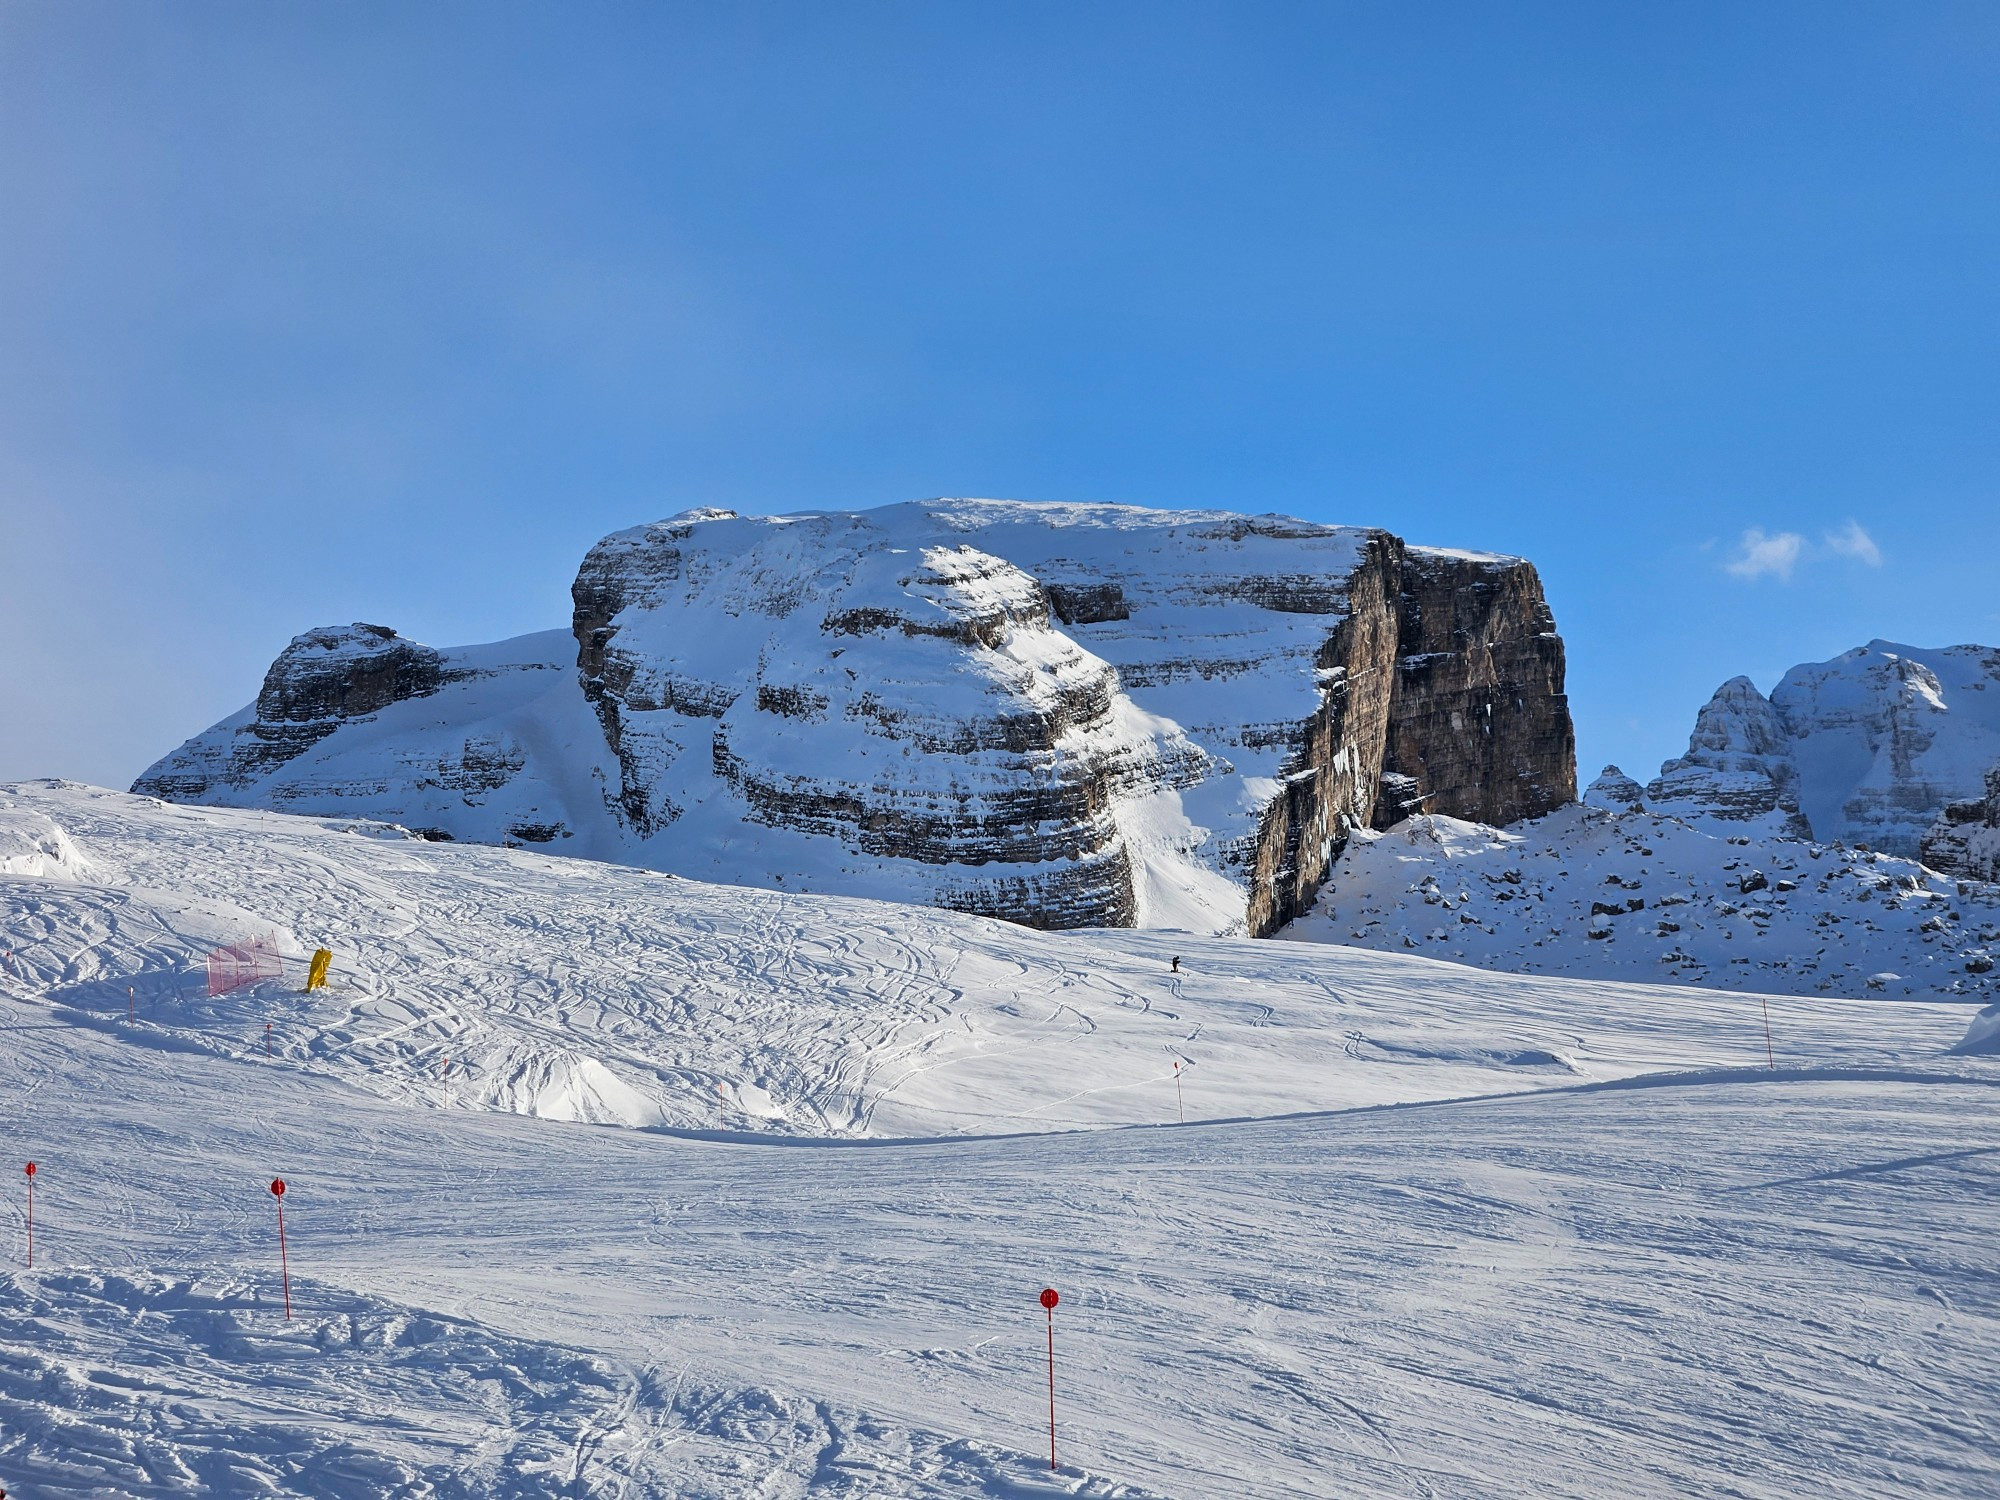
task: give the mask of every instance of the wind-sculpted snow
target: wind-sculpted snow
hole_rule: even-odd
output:
[[[304,1314],[290,1323],[275,1319],[265,1277],[61,1271],[0,1281],[0,1474],[31,1481],[36,1498],[283,1495],[368,1500],[394,1495],[534,1500],[551,1495],[735,1500],[744,1495],[786,1493],[824,1497],[1072,1494],[1109,1500],[1155,1500],[1147,1490],[1084,1476],[1055,1488],[1027,1453],[885,1425],[845,1406],[756,1387],[720,1387],[651,1365],[627,1368],[579,1350],[503,1334],[474,1320],[402,1306],[303,1277],[297,1287]]]
[[[14,816],[0,819],[0,876],[35,877],[50,880],[77,881],[89,878],[90,868],[61,825],[48,816],[17,811]]]
[[[1999,1140],[1991,1063],[1704,1072],[1500,1099],[1176,1128],[848,1147],[723,1142],[394,1106],[287,1063],[160,1053],[17,1001],[0,1042],[6,1139],[41,1162],[36,1271],[0,1274],[0,1483],[19,1495],[743,1497],[1352,1496],[1991,1495],[2000,1477],[1991,1431]],[[1036,1290],[1062,1288],[1057,1330],[1060,1474],[1046,1471],[1043,1323]],[[266,1179],[286,1175],[295,1320],[282,1319]],[[0,1254],[21,1251],[18,1194],[7,1195]]]
[[[1348,849],[1315,910],[1284,933],[1299,940],[1415,952],[1510,972],[1705,985],[1774,993],[1988,1000],[2000,993],[2000,886],[1946,879],[1913,862],[1867,851],[1781,838],[1721,837],[1622,803],[1616,783],[1606,778],[1590,794],[1606,805],[1574,807],[1503,831],[1443,818],[1418,818]]]
[[[1409,547],[1385,532],[1215,511],[939,499],[866,511],[748,517],[706,508],[604,537],[578,568],[570,640],[542,636],[439,653],[365,624],[306,633],[274,663],[259,702],[161,759],[133,790],[184,802],[380,818],[451,839],[526,845],[714,880],[932,904],[1047,928],[1130,926],[1266,934],[1303,908],[1347,834],[1407,805],[1503,823],[1566,803],[1576,791],[1561,642],[1533,567],[1518,559]]]

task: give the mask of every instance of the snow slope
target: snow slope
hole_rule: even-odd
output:
[[[2000,887],[1948,880],[1914,863],[1873,852],[1785,839],[1716,836],[1673,818],[1578,805],[1504,831],[1444,818],[1419,817],[1349,845],[1313,910],[1284,930],[1286,939],[1415,952],[1513,972],[1734,987],[1776,993],[1992,1000],[2000,991],[1992,954],[2000,950]]]
[[[626,1496],[1989,1495],[2000,1481],[1995,1409],[2000,1062],[1951,1055],[1973,1006],[1774,999],[1781,1067],[1767,1071],[1756,1001],[1708,991],[1493,975],[1397,954],[1125,933],[1054,936],[945,913],[717,887],[515,851],[419,844],[377,827],[188,807],[45,783],[0,790],[0,827],[57,825],[90,875],[0,875],[8,973],[0,992],[0,1137],[38,1172],[35,1270],[0,1275],[0,1485],[22,1495]],[[204,945],[270,928],[297,953],[329,936],[342,989],[308,1000],[283,982],[209,1003],[188,980]],[[1046,1471],[1040,1285],[1057,1284],[1061,1474]],[[530,1113],[695,1121],[714,1081],[734,1088],[729,1129],[584,1129]],[[282,1319],[268,1179],[284,1175],[296,1320]],[[18,1168],[0,1193],[0,1257],[24,1249]],[[444,1109],[434,1066],[445,1045],[474,1073]],[[575,1070],[537,1096],[569,1057],[589,1059],[645,1108]],[[1190,1124],[1174,1125],[1172,1060],[1182,1060]],[[279,1055],[263,1057],[262,1017],[280,1017]]]
[[[1743,997],[1656,987],[1632,990],[1450,970],[1407,956],[1153,934],[1048,934],[934,909],[711,886],[614,865],[412,840],[385,826],[176,806],[86,787],[34,784],[0,789],[0,823],[59,824],[98,873],[96,883],[17,881],[3,887],[11,956],[0,991],[44,995],[86,1024],[123,1027],[130,1000],[142,1045],[231,1057],[263,1054],[267,1020],[278,1056],[395,1100],[604,1124],[875,1137],[1153,1123],[1176,1117],[1175,1064],[1190,1117],[1345,1107],[1627,1077],[1647,1069],[1763,1061],[1762,1012]],[[1970,1011],[1958,1004],[1901,1013],[1887,1037],[1878,1006],[1785,1006],[1775,1013],[1794,1059],[1862,1064],[1898,1057],[1913,1037],[1940,1049],[1959,1039]],[[269,931],[291,957],[290,984],[208,1000],[201,961],[209,948]],[[329,991],[297,994],[305,958],[322,942],[336,954]]]

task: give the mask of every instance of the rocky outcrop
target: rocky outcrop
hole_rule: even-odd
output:
[[[1719,828],[1857,843],[1913,859],[1947,802],[1978,797],[1982,771],[2000,757],[2000,652],[1974,645],[1927,650],[1877,640],[1827,662],[1793,667],[1767,699],[1744,677],[1724,684],[1698,718],[1687,756],[1666,763],[1647,791],[1647,804],[1656,811]]]
[[[1645,791],[1641,785],[1615,765],[1607,765],[1585,791],[1581,800],[1585,805],[1617,814],[1643,811],[1645,804]]]
[[[368,718],[389,705],[435,693],[447,679],[440,654],[431,648],[404,639],[388,626],[360,623],[317,628],[295,637],[271,665],[250,716],[239,715],[223,735],[214,731],[152,767],[135,782],[132,790],[170,800],[199,801],[215,786],[246,789],[304,753],[348,722]]]
[[[1645,789],[1647,806],[1662,814],[1723,824],[1741,824],[1775,836],[1809,837],[1812,830],[1800,814],[1797,797],[1799,776],[1791,734],[1778,712],[1748,678],[1739,676],[1723,684],[1699,713],[1686,756],[1663,764],[1660,776]]]
[[[1574,733],[1564,690],[1565,653],[1534,567],[1518,559],[1411,547],[1402,559],[1396,677],[1382,774],[1415,791],[1421,810],[1492,825],[1510,824],[1576,800]],[[1412,810],[1407,794],[1401,805],[1388,799],[1376,809],[1375,827],[1386,828]]]
[[[1504,823],[1572,801],[1576,778],[1559,640],[1533,568],[1517,559],[1409,547],[1389,533],[1222,512],[941,500],[860,512],[749,518],[707,509],[605,537],[583,560],[573,589],[572,672],[541,686],[510,677],[554,662],[545,642],[449,652],[431,664],[444,689],[373,710],[360,674],[318,693],[304,719],[266,716],[264,701],[156,766],[140,786],[164,796],[383,816],[438,837],[541,843],[700,877],[926,901],[1043,926],[1154,925],[1269,933],[1306,907],[1347,837],[1416,808]],[[311,753],[254,764],[233,748],[308,723]],[[394,682],[422,691],[417,663]]]
[[[1934,870],[1961,879],[2000,883],[2000,763],[1988,768],[1984,780],[1984,797],[1948,803],[1937,821],[1926,833],[1921,844],[1921,862]]]
[[[1386,828],[1425,809],[1481,822],[1510,823],[1576,800],[1574,738],[1564,688],[1565,657],[1534,568],[1520,559],[1408,547],[1387,533],[1373,533],[1344,589],[1326,602],[1343,616],[1319,654],[1324,699],[1299,736],[1289,739],[1282,794],[1266,814],[1249,874],[1249,928],[1266,935],[1306,910],[1353,828]]]

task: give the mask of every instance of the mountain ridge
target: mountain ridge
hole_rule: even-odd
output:
[[[278,657],[256,702],[160,760],[133,787],[170,800],[381,817],[453,838],[526,843],[708,878],[921,901],[1047,927],[1134,925],[1267,934],[1304,910],[1349,834],[1427,808],[1504,824],[1574,800],[1575,765],[1561,642],[1532,564],[1492,554],[1412,547],[1385,531],[1217,511],[952,499],[758,518],[707,508],[610,534],[589,551],[577,572],[568,664],[553,632],[442,653],[363,624],[306,632]]]

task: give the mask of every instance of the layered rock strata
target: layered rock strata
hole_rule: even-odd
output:
[[[226,734],[211,730],[144,774],[133,788],[169,800],[200,801],[212,787],[247,790],[351,721],[366,719],[387,706],[434,693],[447,680],[442,657],[432,648],[404,639],[388,626],[360,623],[317,628],[295,637],[272,663],[250,714],[239,715]]]
[[[1983,797],[1948,803],[1936,823],[1926,832],[1921,845],[1922,862],[1934,870],[1960,879],[2000,883],[2000,763],[1986,770]]]
[[[1722,685],[1698,714],[1686,755],[1662,764],[1660,776],[1646,788],[1647,805],[1665,815],[1754,825],[1777,836],[1810,837],[1812,830],[1799,811],[1798,797],[1799,776],[1791,732],[1775,707],[1747,677],[1735,677]]]
[[[1268,933],[1305,908],[1350,831],[1392,821],[1413,808],[1502,823],[1573,801],[1576,781],[1561,646],[1533,568],[1518,559],[1410,548],[1390,534],[1270,517],[986,501],[931,501],[867,512],[748,518],[704,510],[608,536],[586,556],[573,587],[573,669],[564,688],[498,705],[472,688],[366,715],[372,727],[319,737],[292,762],[217,774],[200,738],[143,777],[139,788],[178,798],[369,810],[463,838],[559,828],[580,852],[711,878],[928,901],[1050,927],[1135,923]],[[366,796],[339,798],[343,744]],[[449,653],[438,670],[463,670],[471,654]]]

